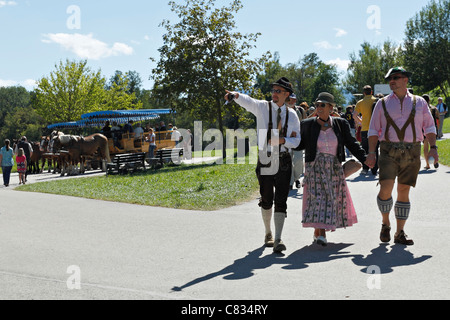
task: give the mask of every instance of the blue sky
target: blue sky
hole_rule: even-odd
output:
[[[166,30],[158,26],[164,18],[176,23],[177,18],[171,11],[167,0],[151,0],[147,1],[135,0],[122,1],[112,0],[0,0],[0,86],[22,85],[31,90],[35,81],[49,74],[60,60],[88,60],[88,66],[93,70],[101,69],[103,75],[109,79],[116,70],[126,71],[133,70],[140,74],[145,89],[150,89],[152,84],[149,78],[152,68],[156,66],[148,57],[159,59],[158,48],[162,46],[162,36]],[[293,0],[276,1],[262,0],[242,0],[244,7],[236,17],[237,30],[243,33],[262,33],[257,43],[257,48],[250,52],[256,57],[267,51],[279,52],[282,64],[296,62],[306,54],[316,52],[322,61],[337,64],[340,71],[345,72],[350,53],[357,52],[364,41],[379,45],[389,39],[399,44],[403,41],[406,22],[428,4],[429,0],[317,0],[313,1]],[[231,1],[218,0],[217,5],[226,4]]]

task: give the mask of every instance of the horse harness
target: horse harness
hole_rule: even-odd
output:
[[[416,111],[417,98],[414,94],[413,99],[413,107],[410,116],[405,124],[402,129],[399,128],[388,113],[386,106],[385,98],[382,99],[382,104],[384,111],[385,116],[387,123],[385,135],[386,142],[391,143],[389,136],[389,132],[391,125],[396,132],[401,144],[404,145],[404,141],[406,130],[410,124],[412,126],[413,138],[414,143],[416,143],[417,137],[414,119],[415,119]]]

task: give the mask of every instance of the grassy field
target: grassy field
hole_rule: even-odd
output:
[[[255,165],[213,165],[184,165],[177,167],[166,167],[156,171],[152,170],[131,175],[115,175],[85,178],[68,179],[57,181],[39,183],[22,186],[16,190],[25,191],[56,194],[110,201],[152,206],[166,207],[191,210],[198,210],[209,211],[232,206],[248,201],[255,198],[259,189],[255,173]]]
[[[439,162],[444,165],[449,166],[450,166],[450,140],[448,139],[446,140],[438,140],[437,143],[439,155]],[[447,118],[444,122],[443,132],[446,133],[450,133],[450,118]]]

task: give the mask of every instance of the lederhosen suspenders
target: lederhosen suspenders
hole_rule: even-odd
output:
[[[399,128],[395,123],[389,114],[386,107],[385,98],[382,99],[382,103],[386,120],[387,120],[387,124],[385,134],[385,138],[387,142],[391,142],[389,139],[389,131],[391,126],[393,127],[396,132],[399,139],[403,144],[405,136],[405,135],[407,127],[410,125],[412,126],[413,138],[414,142],[416,142],[417,135],[414,121],[416,113],[416,109],[417,99],[415,95],[413,97],[413,107],[410,115],[407,121],[401,130]]]
[[[268,102],[269,108],[269,119],[267,137],[267,143],[271,140],[272,136],[273,122],[273,117],[272,113],[271,102]],[[287,135],[288,127],[289,115],[289,111],[287,108],[289,107],[286,107],[286,115],[285,124],[280,133],[279,132],[280,137],[286,137]],[[281,144],[280,147],[280,152],[281,150]]]

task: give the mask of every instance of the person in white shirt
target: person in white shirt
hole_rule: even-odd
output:
[[[178,130],[176,126],[174,127],[172,127],[172,136],[171,138],[173,142],[174,140],[176,144],[176,148],[180,148],[181,133]]]
[[[142,128],[140,123],[138,123],[136,128],[134,130],[134,139],[137,140],[141,140],[143,138],[144,130]]]
[[[154,152],[156,149],[156,137],[153,129],[151,127],[149,130],[149,147],[148,156],[149,158],[153,158],[154,156]]]
[[[224,98],[228,101],[232,100],[256,116],[257,122],[259,157],[256,173],[259,181],[261,198],[259,205],[261,209],[266,234],[264,243],[268,247],[273,247],[273,251],[279,253],[287,249],[281,238],[282,232],[287,214],[287,201],[290,189],[290,182],[292,170],[292,159],[289,151],[300,144],[300,121],[295,111],[284,104],[293,92],[292,85],[287,78],[283,78],[272,84],[272,102],[253,99],[247,95],[228,91]],[[271,226],[272,215],[274,216],[275,230],[275,240],[272,235]],[[274,215],[271,211],[275,207]],[[276,170],[271,170],[274,166]]]

